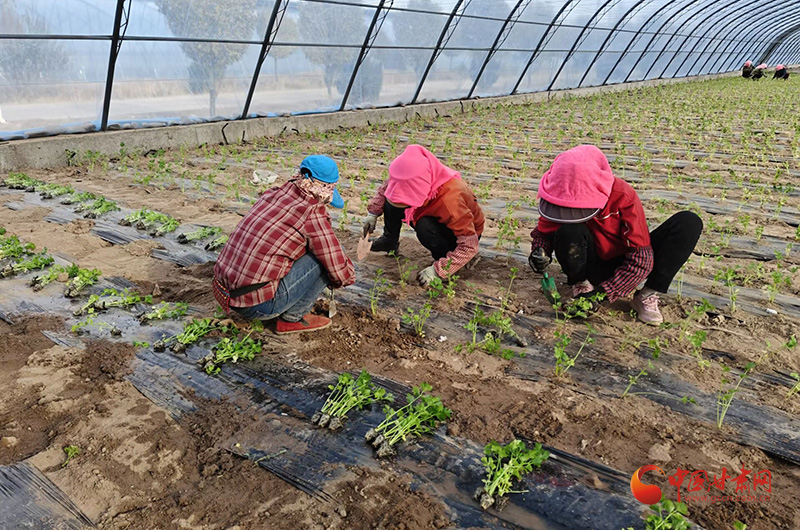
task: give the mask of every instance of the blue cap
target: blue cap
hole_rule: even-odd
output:
[[[307,169],[313,179],[328,183],[336,183],[339,179],[339,174],[338,167],[335,161],[329,157],[324,155],[312,155],[305,158],[300,165],[300,170]],[[337,189],[334,189],[331,205],[336,208],[344,208],[344,201]]]

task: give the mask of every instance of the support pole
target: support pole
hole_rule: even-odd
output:
[[[130,9],[130,5],[126,8],[126,0],[117,0],[113,32],[112,34],[108,65],[101,118],[100,130],[103,131],[107,130],[114,76],[116,61],[120,50],[122,38],[127,27]],[[123,14],[125,19],[123,24]]]
[[[240,118],[244,119],[248,116],[249,110],[259,78],[261,69],[266,59],[278,32],[289,0],[275,0],[265,33],[260,52]]]

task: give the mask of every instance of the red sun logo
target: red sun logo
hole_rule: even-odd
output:
[[[661,489],[655,485],[650,485],[642,483],[641,478],[644,473],[649,471],[656,470],[663,475],[666,476],[663,470],[657,465],[647,465],[641,467],[635,471],[631,478],[631,490],[635,498],[639,501],[645,504],[650,505],[658,503],[661,499],[662,495]]]

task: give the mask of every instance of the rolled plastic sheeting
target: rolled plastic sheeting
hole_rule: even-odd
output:
[[[96,527],[61,490],[33,466],[25,462],[21,462],[7,466],[0,466],[0,527],[5,528],[40,530],[81,530]]]

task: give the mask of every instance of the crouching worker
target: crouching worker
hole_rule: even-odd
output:
[[[532,251],[528,262],[535,272],[543,273],[550,263],[553,250],[573,292],[573,297],[590,297],[603,292],[607,301],[612,302],[633,292],[642,281],[645,287],[634,295],[633,304],[640,320],[651,325],[661,323],[663,319],[658,307],[659,293],[666,293],[675,275],[690,256],[702,231],[702,221],[696,214],[686,211],[678,212],[650,233],[641,201],[632,186],[614,176],[605,155],[595,146],[581,145],[559,154],[540,182],[538,193],[540,218],[532,234]]]
[[[446,166],[421,145],[410,145],[389,166],[389,179],[382,185],[368,204],[368,216],[364,219],[363,232],[366,236],[375,230],[378,217],[384,214],[384,230],[382,236],[373,241],[371,250],[378,252],[398,252],[399,238],[403,221],[413,227],[421,244],[431,252],[434,263],[418,273],[418,281],[423,286],[427,286],[436,278],[445,278],[459,270],[478,255],[480,237],[484,227],[484,216],[473,192],[461,178],[460,173]]]
[[[752,61],[749,60],[744,63],[742,70],[742,77],[746,78],[750,78],[752,74],[754,69],[753,68]]]
[[[766,64],[762,63],[755,67],[752,74],[751,79],[757,81],[763,77],[765,72],[765,71],[768,67]]]
[[[330,319],[310,313],[316,300],[325,287],[337,288],[353,284],[355,280],[354,267],[334,233],[326,205],[343,208],[343,201],[335,187],[339,177],[337,164],[327,156],[313,155],[302,160],[298,176],[283,185],[266,191],[236,227],[222,251],[215,266],[213,283],[215,297],[226,312],[231,309],[248,320],[265,320],[277,318],[276,334],[295,333],[322,329],[330,325]]]
[[[787,80],[789,77],[789,73],[785,66],[786,65],[779,64],[776,67],[776,69],[772,79],[778,79]]]

